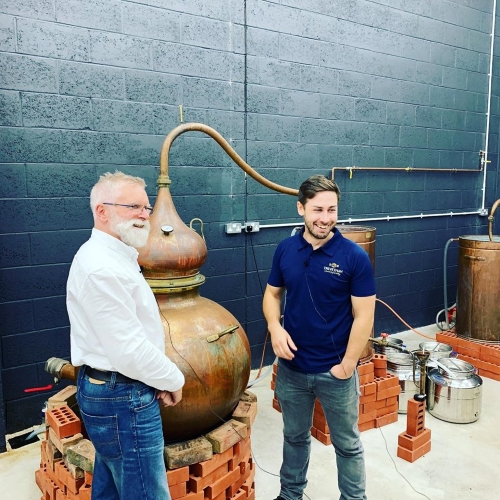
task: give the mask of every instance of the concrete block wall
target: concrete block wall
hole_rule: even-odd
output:
[[[47,393],[24,393],[25,388],[43,386],[51,382],[42,365],[49,356],[69,356],[69,331],[65,305],[65,283],[72,256],[90,233],[92,219],[88,204],[88,192],[101,173],[118,169],[144,177],[153,203],[161,145],[168,132],[182,120],[204,122],[219,131],[248,163],[272,181],[295,188],[312,173],[330,174],[332,167],[411,167],[477,169],[480,151],[485,145],[490,39],[494,0],[410,2],[402,0],[311,1],[221,0],[19,0],[0,4],[0,208],[0,298],[1,380],[2,384],[6,432],[12,432],[37,422]],[[254,234],[225,235],[225,223],[257,220],[262,224],[298,222],[294,198],[273,192],[244,175],[211,139],[198,133],[187,133],[174,142],[170,158],[173,200],[185,223],[200,216],[210,254],[201,271],[208,279],[199,292],[227,307],[243,324],[250,339],[254,367],[259,364],[266,332],[261,312],[261,299],[275,246],[291,232],[291,227],[264,229]],[[465,216],[384,220],[371,224],[377,228],[376,267],[378,294],[414,326],[432,323],[443,302],[443,248],[449,237],[486,232],[485,217]],[[483,175],[476,172],[356,172],[334,171],[342,192],[341,219],[473,211],[481,207]],[[494,57],[486,207],[498,198],[499,69]],[[402,324],[386,309],[378,305],[376,333],[400,331]],[[449,247],[449,298],[456,290],[456,249]],[[269,345],[264,359],[268,365],[273,357]]]

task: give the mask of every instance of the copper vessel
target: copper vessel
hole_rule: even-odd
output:
[[[376,228],[372,227],[356,226],[338,224],[337,227],[343,236],[356,243],[364,249],[368,255],[372,264],[372,267],[375,268],[375,254]],[[368,341],[360,357],[360,362],[364,362],[369,361],[373,358],[374,350],[372,342]],[[374,333],[372,328],[371,336],[373,339]]]
[[[500,287],[500,236],[492,236],[492,240],[487,236],[475,235],[459,236],[458,284],[456,320],[456,334],[488,342],[500,341],[500,309],[499,305]]]

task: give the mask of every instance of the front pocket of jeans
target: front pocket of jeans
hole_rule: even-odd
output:
[[[88,435],[96,450],[102,457],[112,459],[121,458],[122,455],[119,438],[117,416],[96,416],[88,415],[80,409]]]

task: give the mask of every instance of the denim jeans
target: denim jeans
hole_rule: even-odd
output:
[[[287,500],[301,500],[307,483],[307,472],[309,463],[311,440],[311,430],[315,398],[320,401],[329,427],[331,438],[336,454],[338,485],[341,495],[339,500],[365,500],[365,473],[364,452],[358,428],[359,382],[357,371],[347,380],[336,379],[331,373],[305,374],[291,370],[280,362],[277,376],[275,393],[281,408],[284,426],[283,462],[280,472],[281,487],[280,496]]]
[[[92,488],[92,499],[99,500],[170,500],[164,458],[164,443],[160,412],[155,390],[141,382],[127,383],[116,383],[113,376],[112,381],[97,384],[90,381],[83,368],[79,372],[77,384],[77,397],[82,419],[89,437],[96,450]]]

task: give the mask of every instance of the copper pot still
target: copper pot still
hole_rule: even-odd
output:
[[[363,248],[369,257],[373,268],[375,269],[375,252],[376,228],[373,227],[357,226],[338,224],[336,227],[344,237],[356,243]],[[371,342],[368,341],[360,357],[360,362],[366,362],[372,360],[374,353],[374,349]],[[373,339],[374,333],[372,328],[371,336]]]
[[[251,362],[249,342],[241,325],[231,313],[215,302],[199,295],[199,288],[206,280],[198,271],[207,258],[207,247],[201,236],[182,222],[174,206],[169,188],[170,181],[162,182],[160,176],[158,196],[150,222],[150,235],[147,245],[140,249],[139,261],[145,277],[155,294],[163,323],[165,339],[165,353],[180,368],[186,379],[181,402],[175,406],[161,409],[164,438],[166,442],[177,442],[199,437],[224,422],[236,407],[248,384]]]
[[[458,281],[456,323],[456,334],[487,342],[495,342],[500,341],[500,309],[499,305],[500,285],[500,236],[493,236],[492,241],[487,235],[468,235],[459,237]]]

